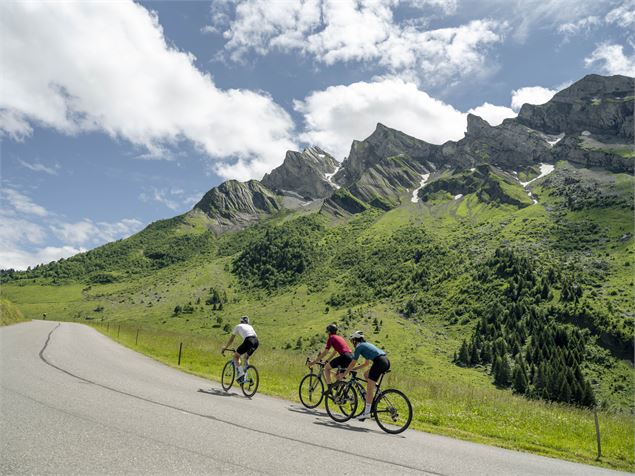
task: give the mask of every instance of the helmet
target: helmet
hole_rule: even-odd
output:
[[[240,323],[243,324],[249,324],[249,320],[248,316],[245,315],[240,318]]]
[[[364,339],[364,335],[362,331],[355,331],[350,337],[351,340],[362,340]]]
[[[326,331],[331,334],[336,333],[338,329],[337,325],[333,324],[330,324],[326,326]]]

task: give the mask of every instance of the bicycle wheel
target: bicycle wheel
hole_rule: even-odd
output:
[[[258,372],[256,368],[248,364],[243,380],[241,384],[241,388],[243,393],[246,397],[252,397],[256,392],[258,388],[259,384],[259,376]]]
[[[357,405],[357,395],[354,389],[346,383],[341,381],[335,383],[325,400],[325,408],[330,417],[337,422],[344,422],[348,420],[354,415]]]
[[[300,381],[299,392],[299,396],[302,404],[307,408],[311,409],[319,406],[323,398],[324,388],[324,384],[317,374],[312,373],[307,375]]]
[[[356,385],[355,386],[355,391],[357,395],[358,404],[355,412],[353,415],[354,418],[356,418],[362,414],[364,412],[365,408],[365,396],[366,398],[365,390],[359,389],[361,388]]]
[[[221,384],[224,391],[229,391],[234,381],[235,375],[235,371],[234,362],[230,359],[225,365],[223,369],[221,380]]]
[[[406,430],[410,424],[413,416],[412,406],[405,394],[398,390],[394,389],[389,389],[382,392],[375,401],[373,407],[374,416],[380,428],[387,433],[396,434],[400,433]]]

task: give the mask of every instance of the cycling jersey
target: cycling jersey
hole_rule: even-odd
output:
[[[360,355],[369,360],[373,360],[377,357],[382,355],[386,355],[386,353],[375,346],[367,342],[362,342],[356,346],[354,353],[353,360],[359,360]]]
[[[232,333],[234,335],[240,335],[244,340],[248,337],[257,337],[256,333],[252,326],[248,324],[241,323],[235,327]]]
[[[335,334],[331,334],[328,338],[326,344],[326,350],[328,350],[332,347],[337,353],[341,355],[345,353],[351,353],[351,350],[344,338],[340,336]]]

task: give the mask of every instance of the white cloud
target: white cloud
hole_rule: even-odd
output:
[[[215,16],[222,20],[212,28],[224,30],[223,36],[228,40],[225,47],[233,61],[241,61],[249,51],[263,56],[274,50],[287,52],[297,51],[327,65],[343,62],[359,61],[382,66],[387,72],[411,74],[415,71],[421,82],[429,84],[440,84],[451,78],[455,81],[459,78],[487,72],[486,57],[490,46],[501,41],[506,25],[489,19],[475,20],[460,26],[424,31],[425,22],[398,22],[393,15],[393,9],[400,3],[396,0],[382,2],[370,0],[307,0],[296,2],[271,2],[267,0],[246,0],[237,2],[234,19],[230,21],[228,15]],[[448,13],[456,9],[456,1],[434,0],[414,0],[408,3],[415,7],[436,6]],[[223,3],[219,8],[226,10],[227,5]]]
[[[176,188],[166,189],[154,189],[142,192],[138,197],[144,202],[154,202],[161,203],[171,210],[176,211],[182,210],[185,208],[189,208],[201,199],[202,194],[198,193],[193,193],[187,194],[184,190]],[[254,165],[252,161],[244,172],[247,176],[250,170],[254,170]],[[232,170],[238,175],[242,175],[243,173],[240,169],[234,167]]]
[[[33,202],[30,198],[14,189],[3,187],[1,197],[4,201],[8,202],[9,207],[13,208],[16,212],[43,217],[47,216],[49,213],[45,208]]]
[[[51,167],[45,165],[39,162],[31,163],[25,161],[21,159],[18,159],[18,162],[23,166],[35,172],[40,172],[45,173],[51,175],[57,175],[60,168],[60,165],[56,163]]]
[[[495,126],[500,125],[504,119],[516,117],[517,113],[510,108],[502,106],[497,106],[486,102],[480,106],[470,109],[468,112],[478,116],[486,120],[490,125]]]
[[[618,74],[630,76],[635,76],[635,56],[625,56],[622,45],[605,43],[598,46],[589,57],[585,58],[585,64],[587,68],[594,66],[596,63],[600,63],[599,67],[601,72],[610,75],[614,75]]]
[[[178,50],[167,43],[157,17],[132,1],[113,2],[0,2],[0,28],[4,32],[0,45],[3,73],[0,77],[0,126],[6,135],[19,139],[31,134],[33,124],[50,127],[67,134],[74,134],[85,131],[101,131],[147,148],[150,153],[157,154],[182,140],[190,140],[211,157],[227,160],[240,159],[246,168],[242,173],[255,177],[249,163],[255,159],[272,167],[282,162],[286,149],[292,148],[293,122],[289,115],[265,93],[237,89],[223,90],[216,87],[211,77],[196,69],[192,55]],[[232,168],[225,162],[222,170],[232,177]]]
[[[518,112],[524,103],[528,103],[526,104],[540,105],[549,101],[558,91],[551,89],[538,86],[532,87],[525,87],[512,91],[511,107],[513,111]]]
[[[127,218],[115,223],[101,222],[96,223],[89,219],[85,219],[75,223],[68,223],[62,222],[54,224],[50,227],[53,232],[61,241],[72,245],[95,244],[113,241],[122,238],[126,237],[142,229],[143,223],[135,219]]]
[[[336,86],[312,93],[302,101],[295,101],[295,109],[304,115],[306,126],[302,139],[308,143],[318,145],[330,152],[340,161],[348,154],[352,138],[362,140],[370,135],[378,122],[429,142],[439,144],[451,139],[457,140],[463,137],[466,127],[466,118],[465,114],[442,102],[431,97],[412,83],[407,83],[400,79],[392,78],[372,83],[360,82],[345,86]]]
[[[635,25],[635,0],[626,0],[624,3],[608,12],[604,20],[608,23],[614,23],[623,28],[630,28]]]
[[[576,21],[562,24],[558,28],[558,32],[565,35],[565,37],[569,37],[581,33],[586,33],[597,27],[601,25],[601,21],[599,17],[595,16],[589,16]]]
[[[76,248],[69,246],[57,247],[49,246],[38,249],[33,252],[29,252],[16,248],[7,249],[0,244],[0,268],[5,269],[25,270],[28,266],[33,267],[40,264],[46,264],[63,258],[67,258],[76,254],[88,250],[81,248]]]

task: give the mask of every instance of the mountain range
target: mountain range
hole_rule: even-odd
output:
[[[337,319],[344,329],[362,328],[406,362],[440,361],[438,380],[466,368],[499,386],[530,397],[589,406],[599,401],[632,412],[633,372],[633,198],[635,151],[633,144],[634,77],[590,75],[562,90],[544,105],[523,105],[518,116],[493,127],[477,115],[468,114],[466,135],[460,140],[434,145],[379,123],[367,139],[352,142],[349,154],[341,163],[319,146],[286,153],[283,163],[259,180],[225,182],[209,190],[193,208],[183,215],[153,223],[136,235],[70,258],[22,272],[2,271],[3,291],[29,317],[43,309],[36,298],[26,299],[23,293],[82,288],[71,300],[60,300],[56,313],[67,318],[88,318],[97,304],[104,319],[139,321],[168,328],[206,329],[211,303],[227,314],[249,312],[259,316],[262,333],[276,347],[290,351],[317,348],[324,324]],[[192,310],[186,322],[171,318],[175,306]],[[424,365],[408,371],[420,377]]]

